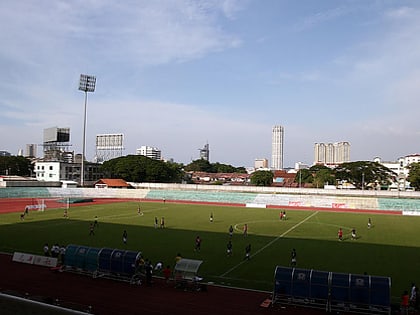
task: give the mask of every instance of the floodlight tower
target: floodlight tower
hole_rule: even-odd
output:
[[[86,139],[86,135],[87,113],[87,93],[89,92],[93,92],[95,91],[96,81],[96,77],[94,76],[82,74],[80,75],[79,90],[80,90],[85,92],[84,111],[84,119],[83,138],[82,151],[81,172],[81,179],[80,183],[83,188],[84,185],[84,165],[85,155]]]

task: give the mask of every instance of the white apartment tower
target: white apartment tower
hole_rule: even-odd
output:
[[[156,160],[161,160],[161,152],[158,148],[147,146],[142,146],[136,150],[136,155],[142,155],[150,158]]]
[[[272,128],[272,153],[271,168],[274,170],[279,170],[283,169],[283,155],[284,133],[284,127],[282,126],[277,125]]]
[[[315,143],[314,150],[314,164],[335,165],[350,162],[350,142],[337,142],[335,143]]]

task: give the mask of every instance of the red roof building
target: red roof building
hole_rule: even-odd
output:
[[[122,179],[101,179],[96,182],[95,183],[95,188],[119,188],[124,189],[131,188],[131,185],[130,185],[125,181]]]

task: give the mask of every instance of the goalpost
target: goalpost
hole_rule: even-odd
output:
[[[56,198],[33,198],[32,201],[31,205],[27,205],[26,207],[29,210],[35,211],[33,210],[44,212],[45,210],[52,209],[59,209],[68,210],[70,206],[69,198],[67,197],[58,197]]]

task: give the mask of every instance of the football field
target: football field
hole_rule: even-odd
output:
[[[69,206],[67,219],[63,216],[66,205],[58,209],[32,210],[22,221],[19,213],[0,214],[0,251],[11,253],[15,251],[42,254],[44,243],[66,245],[71,244],[126,249],[141,251],[144,257],[150,259],[153,263],[162,262],[173,267],[177,253],[186,258],[204,260],[199,272],[205,281],[228,286],[242,287],[268,291],[273,289],[275,266],[290,266],[292,248],[297,250],[297,267],[317,270],[391,277],[393,302],[397,302],[403,290],[408,290],[412,282],[420,283],[420,217],[380,214],[287,210],[286,219],[280,219],[280,209],[254,208],[210,205],[136,201],[93,205]],[[97,216],[98,222],[93,235],[89,235],[89,228]],[[195,240],[198,235],[202,239],[200,252],[195,250]],[[245,247],[251,244],[251,259],[245,260]],[[227,256],[227,244],[231,239],[233,255]],[[128,231],[127,244],[122,243],[123,230]],[[343,240],[339,241],[337,235],[339,228],[343,228]],[[356,239],[351,238],[351,229],[356,229]],[[228,231],[231,225],[234,231],[231,238]],[[367,228],[369,217],[373,226]],[[244,225],[249,228],[244,236]],[[164,217],[164,227],[159,226]]]

